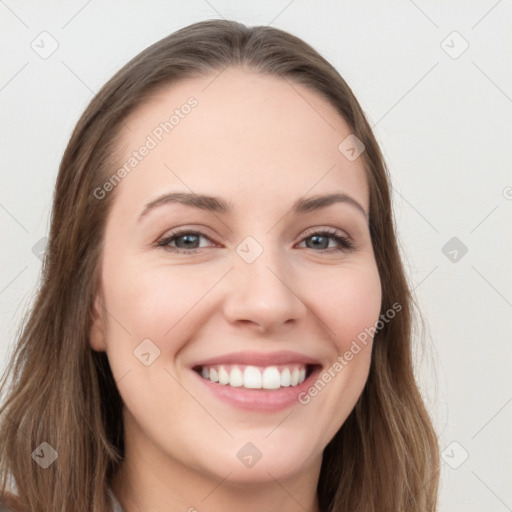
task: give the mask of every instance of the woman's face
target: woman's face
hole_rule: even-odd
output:
[[[229,474],[229,481],[250,482],[286,479],[300,473],[318,473],[323,449],[348,417],[365,385],[371,357],[371,336],[364,345],[358,336],[378,321],[381,302],[380,282],[368,228],[369,192],[362,160],[342,143],[351,133],[347,124],[326,100],[303,86],[278,78],[230,68],[215,77],[188,79],[159,92],[127,118],[119,145],[118,165],[95,194],[100,202],[110,192],[116,196],[106,225],[96,317],[91,336],[92,348],[106,351],[123,402],[127,451],[158,478],[175,471],[199,473],[219,481]],[[338,193],[338,200],[310,201]]]

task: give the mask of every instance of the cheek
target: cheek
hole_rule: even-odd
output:
[[[110,332],[109,339],[116,344],[119,339],[125,346],[128,341],[132,349],[146,338],[151,339],[163,353],[176,351],[179,347],[175,340],[187,339],[187,329],[193,326],[189,320],[200,308],[202,300],[218,280],[218,273],[200,269],[196,266],[161,266],[133,269],[120,264],[111,267],[104,275],[106,307],[113,318],[109,323]]]
[[[315,312],[325,325],[340,354],[349,348],[352,341],[367,329],[374,326],[378,319],[381,306],[381,286],[377,268],[375,264],[370,264],[363,267],[346,267],[335,271],[331,274],[315,280],[314,287],[310,295],[316,297],[315,304]]]
[[[335,269],[330,276],[325,276],[311,286],[311,296],[315,297],[313,310],[313,301],[311,308],[322,322],[329,337],[329,342],[334,351],[329,364],[307,390],[299,396],[299,402],[315,416],[323,418],[322,432],[318,444],[322,449],[331,440],[352,411],[366,383],[370,366],[372,347],[372,332],[369,328],[374,327],[379,318],[381,303],[381,284],[377,268],[373,260],[368,260],[365,265],[354,264]]]
[[[131,414],[142,421],[150,414],[152,421],[166,421],[165,412],[172,410],[176,421],[186,420],[187,408],[182,406],[176,413],[176,403],[188,404],[191,398],[172,377],[175,373],[168,363],[193,335],[199,323],[190,320],[196,319],[201,299],[218,278],[214,275],[204,275],[191,266],[189,270],[184,266],[172,268],[168,266],[135,268],[119,261],[115,265],[105,266],[104,276],[105,304],[109,313],[107,340],[109,362],[123,400]],[[146,360],[146,367],[143,354],[149,354]],[[154,390],[166,390],[160,394]]]

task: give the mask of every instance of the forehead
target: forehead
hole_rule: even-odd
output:
[[[175,190],[223,196],[235,195],[231,202],[244,202],[259,194],[273,194],[273,200],[289,202],[288,197],[305,195],[309,190],[313,194],[337,191],[350,194],[368,210],[368,191],[362,158],[350,162],[339,150],[339,145],[351,132],[348,125],[331,104],[318,93],[282,77],[246,71],[239,68],[228,68],[209,76],[183,80],[161,89],[136,109],[126,120],[120,137],[118,166],[132,162],[133,166],[125,166],[130,174],[120,183],[118,192],[128,204],[134,205],[157,194]],[[143,157],[133,155],[144,146],[150,148]]]

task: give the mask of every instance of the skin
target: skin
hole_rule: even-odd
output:
[[[217,76],[189,79],[165,88],[139,107],[126,121],[119,148],[120,166],[172,112],[194,95],[199,104],[116,186],[114,204],[107,220],[101,264],[101,281],[91,339],[92,349],[106,352],[125,407],[126,459],[113,479],[113,490],[127,512],[194,510],[214,512],[318,510],[316,491],[323,450],[350,414],[367,381],[372,341],[307,405],[297,404],[279,412],[255,412],[237,408],[216,399],[190,369],[194,362],[230,352],[249,350],[267,353],[288,349],[317,358],[327,370],[360,333],[378,320],[381,302],[380,283],[366,217],[349,203],[337,203],[316,211],[293,215],[290,210],[296,198],[338,192],[347,194],[369,211],[369,190],[361,157],[351,163],[337,148],[351,132],[347,124],[325,99],[302,86],[237,68],[228,68]],[[175,203],[157,207],[137,221],[145,205],[165,192],[192,192],[221,197],[235,205],[230,214],[214,213]],[[203,232],[197,252],[176,253],[154,245],[178,226]],[[336,251],[337,241],[328,237],[320,248],[311,243],[311,235],[328,227],[351,239],[354,249]],[[249,235],[263,248],[263,253],[250,265],[237,254],[236,247]],[[133,355],[137,346],[148,337],[161,353],[148,367]],[[249,441],[264,455],[252,468],[244,466],[235,454]]]

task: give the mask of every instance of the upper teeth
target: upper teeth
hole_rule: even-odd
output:
[[[278,389],[282,387],[296,386],[304,381],[306,376],[306,368],[302,365],[257,367],[253,366],[227,365],[216,365],[214,366],[202,367],[201,374],[204,378],[222,385],[229,385],[235,387],[242,387],[250,389]]]

